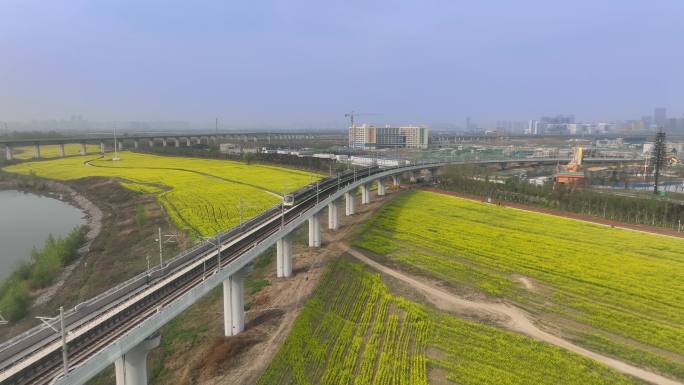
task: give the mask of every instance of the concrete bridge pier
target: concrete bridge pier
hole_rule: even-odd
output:
[[[197,145],[201,145],[202,141],[201,143],[201,137],[197,137],[196,139],[196,143]]]
[[[80,155],[87,155],[87,144],[85,143],[81,143],[80,146]]]
[[[345,194],[344,193],[346,206],[345,211],[345,215],[348,216],[353,215],[355,210],[354,203],[354,198],[355,198],[354,194],[350,192],[347,192]]]
[[[377,181],[378,190],[377,191],[377,195],[380,196],[384,196],[386,192],[384,182],[382,178],[379,178]]]
[[[321,247],[321,237],[320,222],[319,213],[313,215],[308,219],[309,231],[309,247]]]
[[[5,156],[6,160],[13,160],[13,149],[11,146],[7,145],[5,147]]]
[[[288,235],[278,240],[276,244],[277,248],[277,277],[290,277],[292,274],[292,259],[293,255],[292,250],[292,241],[289,235]]]
[[[399,184],[399,179],[397,175],[393,175],[392,178],[392,185],[396,187],[397,186],[399,186],[400,182]]]
[[[58,152],[60,157],[64,157],[65,155],[65,147],[64,143],[59,143],[58,146]]]
[[[338,206],[336,201],[332,201],[332,202],[328,204],[328,228],[331,230],[336,230],[339,228],[338,211]]]
[[[362,204],[369,204],[370,202],[370,185],[368,184],[362,184],[361,186]]]
[[[36,143],[35,145],[34,143],[34,159],[40,159],[40,144]]]
[[[242,268],[227,279],[223,281],[224,318],[224,330],[225,336],[233,336],[238,334],[244,330],[244,280],[247,272],[246,268]]]
[[[167,139],[165,138],[160,139],[162,140],[162,145],[163,147],[167,147],[168,143],[167,144]]]
[[[174,144],[176,148],[179,148],[180,146],[180,140],[177,138],[173,138]]]
[[[153,139],[149,139],[148,141],[148,145],[150,148],[154,147],[154,141]]]
[[[134,139],[133,143],[134,145],[134,149],[138,149],[139,147],[139,141],[138,139]]]
[[[188,136],[188,138],[185,138],[186,142],[186,147],[191,147],[191,140]]]
[[[411,183],[416,183],[416,177],[415,172],[411,171],[410,173],[409,171],[409,179]]]
[[[146,385],[148,381],[147,374],[147,356],[149,351],[159,346],[160,342],[160,337],[159,333],[155,333],[127,352],[115,361],[115,365],[116,385]]]
[[[100,153],[103,154],[105,153],[105,144],[104,142],[100,142]]]

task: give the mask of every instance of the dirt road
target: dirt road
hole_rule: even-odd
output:
[[[585,349],[559,337],[539,329],[521,309],[507,304],[475,301],[467,300],[409,276],[403,273],[385,266],[371,259],[359,251],[352,248],[346,243],[338,242],[337,246],[357,259],[377,270],[409,285],[423,294],[439,309],[463,314],[469,314],[494,320],[505,328],[527,335],[540,341],[555,345],[567,350],[600,362],[616,370],[654,384],[663,385],[684,385],[684,383],[674,380],[592,351]]]

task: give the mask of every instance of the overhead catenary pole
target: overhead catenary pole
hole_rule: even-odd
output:
[[[162,236],[161,227],[158,227],[158,232],[159,250],[160,268],[163,267],[163,255],[162,240]]]
[[[64,315],[64,310],[63,306],[60,306],[59,311],[60,311],[59,316],[55,317],[40,317],[42,316],[35,317],[39,320],[49,328],[58,333],[60,333],[61,337],[62,351],[63,371],[65,377],[68,373],[68,360],[67,339],[67,335],[65,326]],[[58,320],[59,320],[60,326],[59,330],[52,324]]]
[[[63,368],[65,377],[68,373],[68,359],[67,342],[65,326],[64,317],[64,309],[61,305],[59,309],[60,311],[60,328],[61,332],[62,348]]]

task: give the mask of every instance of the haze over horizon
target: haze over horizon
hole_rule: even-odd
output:
[[[295,125],[341,127],[347,123],[343,113],[351,110],[381,113],[367,120],[392,123],[460,124],[467,115],[477,122],[492,122],[500,119],[523,120],[551,114],[573,114],[579,119],[637,119],[658,107],[666,107],[670,116],[681,116],[684,74],[681,70],[684,3],[676,0],[594,2],[586,0],[559,3],[537,0],[460,3],[438,0],[401,2],[309,1],[220,2],[137,1],[96,2],[88,1],[50,2],[10,0],[0,4],[3,21],[0,25],[0,85],[0,121],[62,119],[77,114],[91,120],[170,120],[211,121],[217,116],[224,122],[257,126]]]

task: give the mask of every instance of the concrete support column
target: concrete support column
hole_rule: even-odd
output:
[[[13,160],[13,150],[11,146],[7,145],[5,147],[5,156],[6,160]]]
[[[201,144],[201,137],[197,137],[196,140],[196,144],[199,145]]]
[[[167,144],[167,140],[166,138],[162,138],[162,145],[163,147],[167,147],[168,143]]]
[[[149,141],[148,139],[148,144],[150,148],[154,147],[154,141],[155,140],[151,139]]]
[[[191,140],[188,136],[188,138],[186,138],[186,145],[187,147],[191,147]]]
[[[400,182],[399,184],[399,179],[397,175],[393,175],[392,178],[392,183],[394,187],[399,186]]]
[[[415,172],[411,171],[410,173],[409,171],[409,179],[411,183],[416,183],[416,177]]]
[[[105,144],[104,142],[100,142],[100,153],[103,154],[105,153]]]
[[[124,144],[122,140],[117,140],[116,144],[117,146],[118,151],[123,151],[124,147]]]
[[[355,207],[354,200],[355,197],[353,193],[349,192],[348,192],[344,194],[346,206],[345,211],[346,216],[354,215],[355,211]]]
[[[133,143],[134,145],[134,149],[138,149],[139,147],[139,141],[138,139],[134,139]]]
[[[58,152],[60,157],[64,157],[65,155],[65,145],[63,143],[59,143],[58,146]]]
[[[361,185],[362,200],[362,204],[369,204],[370,202],[370,185],[368,184],[365,184]]]
[[[35,145],[34,143],[34,158],[36,159],[40,159],[40,144],[36,143]]]
[[[309,247],[321,247],[321,237],[320,222],[319,213],[313,215],[308,219],[309,231]]]
[[[160,342],[160,334],[155,334],[142,342],[116,360],[115,363],[116,385],[146,385],[148,380],[147,375],[147,364],[146,362],[149,351],[159,346]]]
[[[174,144],[176,148],[180,147],[180,142],[178,138],[173,138]]]
[[[377,180],[377,184],[378,188],[377,195],[380,196],[384,196],[385,194],[385,187],[384,182],[382,178],[381,178]]]
[[[244,330],[244,281],[247,270],[243,269],[235,273],[227,279],[223,281],[224,317],[224,330],[225,336],[231,336],[236,335]]]
[[[292,260],[293,256],[292,249],[292,241],[289,235],[287,235],[276,242],[277,248],[277,277],[290,277],[292,274],[292,267],[293,265]]]
[[[337,201],[333,201],[332,202],[328,204],[328,228],[331,230],[336,230],[339,228],[338,211]]]
[[[81,143],[80,146],[80,155],[87,155],[87,144],[85,143]]]

